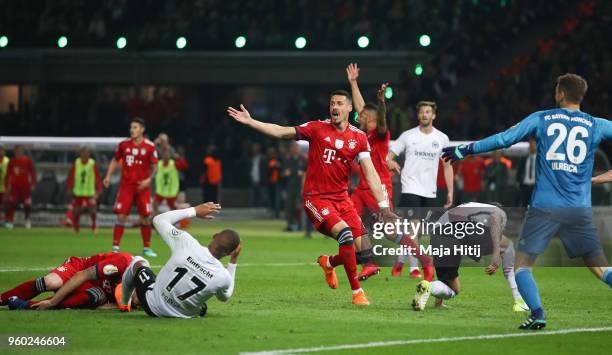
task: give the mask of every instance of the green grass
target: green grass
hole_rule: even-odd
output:
[[[516,327],[527,315],[511,312],[512,299],[501,272],[493,277],[485,276],[482,267],[466,267],[461,270],[462,293],[444,310],[429,309],[420,313],[411,311],[410,302],[416,282],[404,275],[400,278],[391,278],[387,267],[380,275],[362,284],[372,304],[369,308],[356,308],[350,302],[350,291],[342,269],[338,269],[340,287],[332,291],[326,286],[321,270],[312,263],[318,255],[337,251],[336,243],[316,235],[309,241],[299,234],[281,232],[282,223],[270,221],[228,222],[196,223],[189,231],[205,244],[213,232],[227,227],[238,229],[243,239],[243,251],[239,260],[235,293],[228,303],[209,300],[207,317],[189,320],[149,318],[141,311],[124,314],[114,311],[67,310],[57,311],[12,311],[0,306],[0,335],[66,335],[71,345],[61,351],[92,354],[125,353],[230,353],[363,343],[381,341],[484,335],[519,332]],[[110,250],[111,229],[103,229],[94,237],[85,229],[79,236],[64,228],[35,228],[30,230],[0,230],[0,291],[26,280],[44,275],[46,271],[22,271],[26,269],[58,266],[70,255],[85,256]],[[609,289],[583,268],[537,268],[535,273],[547,311],[550,330],[612,326],[612,306]],[[458,353],[524,353],[533,351],[555,353],[608,353],[612,343],[612,331],[488,340],[472,340],[347,350],[334,352],[368,354],[415,352],[419,354]],[[138,229],[129,229],[124,237],[122,250],[134,253],[142,251]],[[158,237],[154,236],[153,246],[160,256],[151,263],[159,266],[169,257],[169,250]],[[0,345],[0,353],[11,351],[23,353],[59,352],[52,349],[9,349]],[[291,265],[272,266],[279,263]]]

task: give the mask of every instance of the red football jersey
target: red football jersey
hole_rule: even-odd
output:
[[[28,187],[36,183],[36,176],[32,161],[28,156],[24,155],[18,158],[11,158],[7,167],[7,186],[10,185],[9,187]]]
[[[95,265],[97,277],[96,280],[89,281],[100,287],[108,294],[114,294],[114,289],[117,284],[121,282],[123,274],[131,262],[133,258],[131,254],[123,252],[106,252],[108,253],[97,254],[83,259],[83,270]]]
[[[357,157],[361,158],[370,156],[370,149],[367,138],[364,132],[350,125],[343,132],[339,132],[331,123],[329,119],[324,121],[311,121],[295,127],[298,140],[309,140],[309,151],[303,197],[318,196],[337,200],[348,199],[349,180],[352,161]]]
[[[127,139],[119,143],[119,144],[114,156],[117,160],[121,162],[122,171],[121,176],[121,184],[137,184],[141,181],[150,177],[151,173],[151,167],[158,162],[157,154],[154,143],[145,139],[139,144],[134,143],[131,139]]]
[[[389,144],[391,136],[388,129],[384,134],[379,134],[375,129],[367,134],[367,138],[371,148],[371,159],[383,185],[391,185],[391,175],[386,164],[386,159],[389,149]],[[357,187],[359,189],[369,189],[369,187],[361,169],[359,169],[359,183]]]

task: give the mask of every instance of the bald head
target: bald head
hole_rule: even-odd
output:
[[[236,231],[230,229],[226,229],[214,235],[212,240],[209,245],[209,249],[219,260],[223,257],[228,255],[237,248],[241,241],[239,235]]]

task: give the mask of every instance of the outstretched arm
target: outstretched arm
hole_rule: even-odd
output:
[[[379,89],[377,93],[378,102],[377,121],[377,132],[382,135],[387,132],[386,110],[385,97],[385,92],[389,84],[384,82]]]
[[[515,125],[505,131],[488,137],[482,140],[467,145],[451,146],[444,148],[442,158],[446,161],[454,162],[463,159],[468,155],[482,153],[496,150],[508,147],[526,138],[534,133],[538,127],[539,117],[539,111],[530,115]]]
[[[208,202],[197,206],[183,209],[169,211],[158,215],[153,218],[153,225],[163,240],[170,248],[172,250],[180,243],[182,239],[189,238],[193,238],[189,234],[174,227],[174,224],[184,219],[196,217],[207,219],[211,219],[214,218],[213,213],[218,213],[222,209],[220,205],[210,202]]]
[[[609,171],[594,177],[592,177],[592,184],[601,184],[609,182],[612,182],[612,170],[609,170]]]
[[[237,121],[258,131],[266,135],[279,139],[296,139],[296,132],[294,127],[287,127],[259,121],[252,118],[246,109],[241,103],[240,110],[238,110],[228,106],[227,111],[228,115]]]
[[[358,67],[356,63],[350,63],[346,69],[347,74],[347,78],[351,87],[351,92],[353,99],[353,105],[356,111],[360,114],[363,109],[365,105],[365,102],[361,94],[357,81],[359,74],[360,69]]]

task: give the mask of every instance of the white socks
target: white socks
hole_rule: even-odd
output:
[[[455,292],[448,286],[444,283],[438,280],[430,282],[430,289],[431,295],[432,295],[438,298],[445,299],[449,299],[454,297],[455,296]]]
[[[501,253],[502,261],[503,273],[506,280],[512,293],[514,300],[523,300],[519,292],[515,279],[514,267],[515,257],[515,253],[514,248],[512,243]]]

